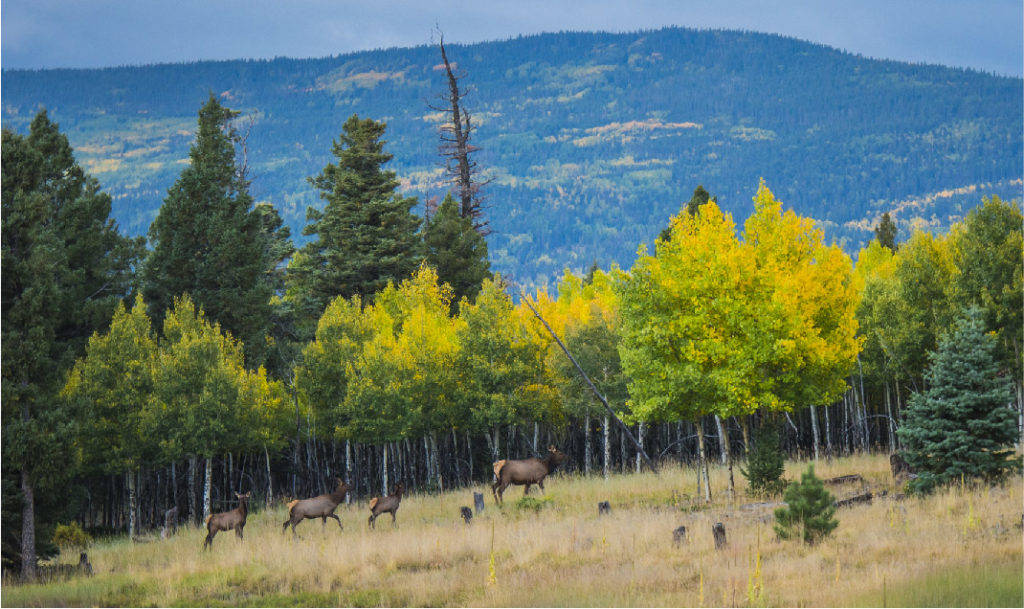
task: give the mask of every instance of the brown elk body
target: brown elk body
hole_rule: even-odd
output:
[[[549,450],[549,454],[543,459],[531,458],[523,460],[501,460],[493,464],[495,477],[495,481],[492,485],[492,492],[497,503],[501,504],[503,500],[503,492],[509,485],[525,485],[524,496],[528,494],[531,485],[536,484],[544,491],[543,479],[568,457],[552,446]]]
[[[396,521],[396,513],[401,501],[403,490],[403,484],[400,482],[395,485],[394,493],[384,497],[376,497],[371,500],[369,505],[371,512],[368,522],[370,528],[375,528],[375,520],[381,513],[390,513],[392,517],[393,525]]]
[[[291,525],[293,534],[295,536],[295,526],[306,518],[322,518],[322,531],[325,531],[325,525],[327,518],[333,518],[338,522],[339,528],[344,530],[339,517],[334,513],[338,506],[343,500],[346,493],[355,487],[343,482],[340,478],[336,478],[337,486],[333,492],[312,498],[292,501],[288,504],[289,512],[289,519],[283,523],[282,533]]]
[[[203,550],[207,549],[212,546],[212,541],[214,537],[218,532],[234,529],[239,540],[243,539],[243,530],[246,523],[247,516],[248,500],[252,492],[243,495],[236,493],[235,494],[239,501],[239,506],[233,510],[226,512],[212,514],[207,517],[206,522],[208,533],[204,543]]]

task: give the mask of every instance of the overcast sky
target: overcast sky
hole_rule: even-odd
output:
[[[436,23],[452,43],[498,40],[523,34],[569,30],[629,31],[670,26],[739,29],[782,34],[833,46],[867,56],[974,68],[1003,75],[1024,76],[1024,2],[1018,0],[564,0],[357,0],[2,0],[2,66],[3,68],[99,67],[215,59],[293,57],[320,57],[367,49],[429,44]]]

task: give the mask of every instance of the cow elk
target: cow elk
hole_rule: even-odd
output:
[[[236,492],[235,494],[239,501],[239,505],[233,510],[226,512],[212,514],[207,517],[206,524],[208,530],[208,534],[205,540],[203,548],[205,550],[212,547],[212,541],[214,537],[218,532],[234,529],[239,540],[243,540],[243,530],[246,523],[248,506],[248,502],[251,492],[243,495]]]
[[[339,517],[334,513],[338,506],[343,500],[347,492],[353,489],[353,486],[343,482],[340,478],[336,478],[337,486],[333,492],[312,498],[292,501],[288,504],[289,514],[289,519],[283,523],[282,533],[291,525],[293,536],[295,535],[295,526],[306,518],[322,518],[322,532],[325,532],[325,526],[327,518],[333,518],[338,522],[339,528],[344,530]]]
[[[396,521],[396,513],[402,499],[403,487],[402,481],[395,485],[393,494],[383,497],[376,497],[371,500],[369,505],[371,512],[368,522],[370,528],[375,528],[375,521],[378,516],[383,513],[390,513],[392,517],[393,526]]]
[[[501,504],[503,500],[503,492],[510,485],[525,485],[524,496],[528,494],[531,485],[536,484],[544,491],[543,479],[549,474],[560,464],[565,461],[567,457],[551,445],[548,456],[543,459],[531,458],[523,460],[499,460],[493,464],[495,480],[491,487],[497,504]]]

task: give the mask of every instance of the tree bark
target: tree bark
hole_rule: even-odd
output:
[[[21,470],[22,514],[21,545],[21,554],[22,564],[21,573],[24,579],[31,579],[35,577],[37,572],[36,567],[37,557],[35,539],[34,490],[30,474],[26,467]]]
[[[816,463],[819,459],[819,431],[816,413],[816,407],[812,405],[810,408],[810,417],[812,430],[814,458]]]
[[[592,448],[590,428],[591,418],[589,412],[585,414],[584,429],[584,449],[584,472],[585,476],[589,477],[591,473],[591,468]]]
[[[604,417],[603,426],[603,476],[606,481],[609,477],[610,469],[611,450],[610,447],[610,424],[609,417],[606,413]]]
[[[188,483],[189,507],[189,517],[193,524],[199,525],[198,500],[196,493],[196,485],[197,455],[189,455],[189,462]]]
[[[728,462],[729,450],[727,438],[727,433],[724,427],[724,422],[718,415],[714,415],[718,437],[719,438],[720,456],[721,464],[725,466]]]
[[[205,457],[205,470],[203,496],[203,522],[211,515],[211,510],[212,472],[213,474],[212,457]]]
[[[710,503],[712,499],[709,481],[709,475],[706,456],[703,425],[699,417],[695,420],[695,425],[698,437],[698,458],[699,476],[703,479],[704,485],[704,495],[706,503]]]
[[[129,539],[134,541],[138,535],[138,524],[137,520],[138,508],[138,498],[137,487],[138,473],[134,471],[130,470],[126,473],[128,492],[129,516]]]

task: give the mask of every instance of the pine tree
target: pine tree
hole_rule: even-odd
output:
[[[207,316],[245,344],[247,362],[252,368],[262,362],[265,339],[270,326],[270,299],[273,288],[272,272],[277,262],[272,257],[272,236],[266,232],[268,214],[254,209],[244,169],[237,163],[235,146],[240,143],[240,137],[230,123],[238,113],[223,107],[212,94],[199,112],[196,140],[190,150],[190,162],[171,188],[149,232],[153,248],[144,270],[145,292],[152,316],[158,327],[176,298],[186,293]]]
[[[453,291],[453,307],[457,307],[463,296],[473,303],[482,286],[483,279],[491,277],[486,239],[474,230],[471,218],[461,216],[456,202],[449,193],[433,216],[428,220],[424,233],[426,261],[437,271],[439,281],[450,285]]]
[[[753,448],[748,455],[746,468],[740,468],[741,473],[747,478],[751,490],[754,494],[771,496],[776,495],[786,487],[786,481],[782,479],[785,467],[785,456],[780,447],[779,438],[779,432],[777,426],[770,424],[765,424],[755,431],[753,439]]]
[[[926,373],[927,389],[912,396],[905,411],[905,422],[897,432],[904,447],[904,457],[919,477],[912,481],[912,488],[926,492],[941,484],[960,480],[964,477],[995,481],[1021,466],[1021,458],[1013,456],[1013,443],[1018,440],[1015,412],[1007,406],[1012,398],[1010,378],[1000,376],[995,337],[985,333],[982,311],[971,307],[950,333],[940,339],[938,350],[930,356],[930,365]]]
[[[75,161],[69,142],[43,110],[33,120],[27,137],[3,129],[2,140],[2,358],[4,488],[21,486],[21,561],[23,574],[33,575],[36,561],[36,492],[42,498],[62,483],[71,468],[74,417],[58,394],[75,357],[82,353],[89,335],[109,322],[118,301],[129,295],[133,285],[132,270],[143,248],[142,240],[122,237],[110,216],[111,200]],[[6,554],[4,559],[20,559]]]
[[[824,487],[823,481],[815,476],[813,463],[802,476],[800,481],[789,484],[783,496],[788,506],[775,510],[776,523],[775,530],[781,539],[788,539],[798,535],[806,544],[813,544],[833,531],[838,525],[838,521],[831,518],[835,515],[834,498]]]
[[[374,294],[391,282],[397,284],[412,275],[420,263],[419,219],[410,212],[417,202],[416,197],[405,197],[396,191],[399,184],[394,171],[385,171],[382,166],[393,157],[383,151],[385,124],[353,115],[345,123],[339,139],[335,141],[332,150],[338,162],[328,164],[317,177],[309,178],[327,204],[322,212],[310,207],[307,211],[308,223],[303,232],[317,237],[305,245],[289,269],[289,294],[300,314],[309,319],[318,319],[333,298],[360,295],[364,302],[371,302]]]
[[[896,238],[898,232],[898,228],[891,218],[889,212],[884,212],[878,225],[874,230],[876,239],[882,246],[887,248],[893,252],[897,250]]]

